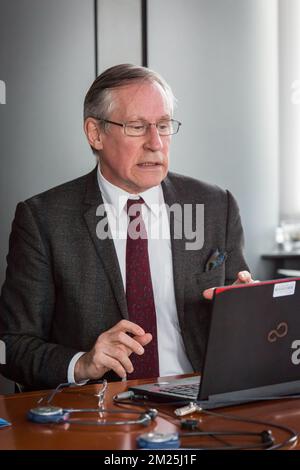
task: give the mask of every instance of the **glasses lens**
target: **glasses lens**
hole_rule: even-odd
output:
[[[157,123],[157,128],[160,135],[170,135],[174,134],[178,132],[178,122],[174,120],[162,120]]]
[[[175,134],[178,132],[180,124],[177,120],[161,120],[156,123],[156,127],[159,135],[165,136]],[[125,131],[126,135],[131,136],[142,136],[146,134],[149,124],[143,121],[130,121],[125,124]]]
[[[146,132],[147,125],[144,122],[140,121],[133,121],[125,124],[125,133],[130,136],[141,136],[145,134]]]

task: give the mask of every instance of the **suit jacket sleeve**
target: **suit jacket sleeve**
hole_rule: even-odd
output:
[[[37,389],[54,387],[59,383],[66,382],[68,365],[76,350],[49,342],[51,332],[55,302],[55,289],[52,274],[50,253],[47,244],[29,205],[25,202],[18,204],[12,228],[10,239],[6,278],[2,291],[0,302],[0,336],[6,346],[6,364],[1,367],[1,371],[6,377],[21,383]]]
[[[238,206],[236,201],[230,192],[227,191],[228,202],[227,207],[228,212],[227,216],[226,239],[226,248],[227,258],[226,263],[225,284],[228,285],[232,284],[237,278],[237,272],[244,270],[250,270],[245,260],[243,250],[244,252],[244,235],[240,215]]]

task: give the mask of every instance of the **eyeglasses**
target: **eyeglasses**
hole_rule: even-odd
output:
[[[99,121],[123,127],[125,135],[129,136],[136,137],[144,136],[150,126],[154,125],[156,128],[160,136],[165,136],[172,135],[178,133],[179,129],[182,123],[173,119],[166,119],[160,120],[155,123],[151,123],[140,120],[138,121],[130,121],[122,123],[112,121],[105,119],[99,118]]]

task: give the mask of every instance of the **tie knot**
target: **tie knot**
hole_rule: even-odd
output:
[[[130,217],[135,217],[139,215],[141,209],[141,205],[144,204],[145,200],[144,202],[143,198],[139,197],[138,199],[128,199],[127,202],[127,212]]]

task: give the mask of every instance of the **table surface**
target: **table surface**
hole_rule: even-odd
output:
[[[109,425],[99,426],[93,425],[89,426],[76,424],[37,424],[27,420],[26,415],[29,409],[39,406],[37,402],[40,397],[47,396],[48,392],[31,392],[5,396],[0,396],[0,417],[8,420],[13,425],[0,429],[0,449],[18,449],[22,450],[41,449],[83,449],[128,450],[137,448],[136,441],[137,436],[150,431],[165,433],[179,431],[179,421],[174,414],[175,405],[157,404],[158,416],[151,424],[145,427],[141,425],[128,425],[117,426]],[[210,432],[220,430],[249,431],[260,432],[267,429],[271,429],[277,442],[282,442],[289,436],[286,432],[272,428],[271,423],[278,425],[288,426],[300,433],[300,400],[294,399],[259,402],[214,410],[227,416],[232,415],[238,418],[246,418],[267,421],[268,425],[249,424],[200,413],[195,413],[184,418],[198,419],[201,430]],[[100,389],[101,385],[87,385],[89,386],[66,388],[56,396],[52,404],[64,407],[96,407],[98,398],[94,396]],[[113,395],[125,391],[129,385],[145,382],[145,381],[133,381],[109,383],[105,401],[105,408],[120,410],[120,414],[114,415],[113,418],[128,418],[113,402]],[[204,447],[225,445],[214,437],[186,438],[182,439],[183,445],[188,446],[194,445]],[[258,443],[259,437],[243,437],[229,441],[233,444]],[[89,419],[104,421],[98,414],[88,415]],[[300,449],[300,442],[295,444],[292,449]],[[82,414],[75,417],[86,418],[87,416]],[[105,415],[106,420],[112,419],[109,415]]]

